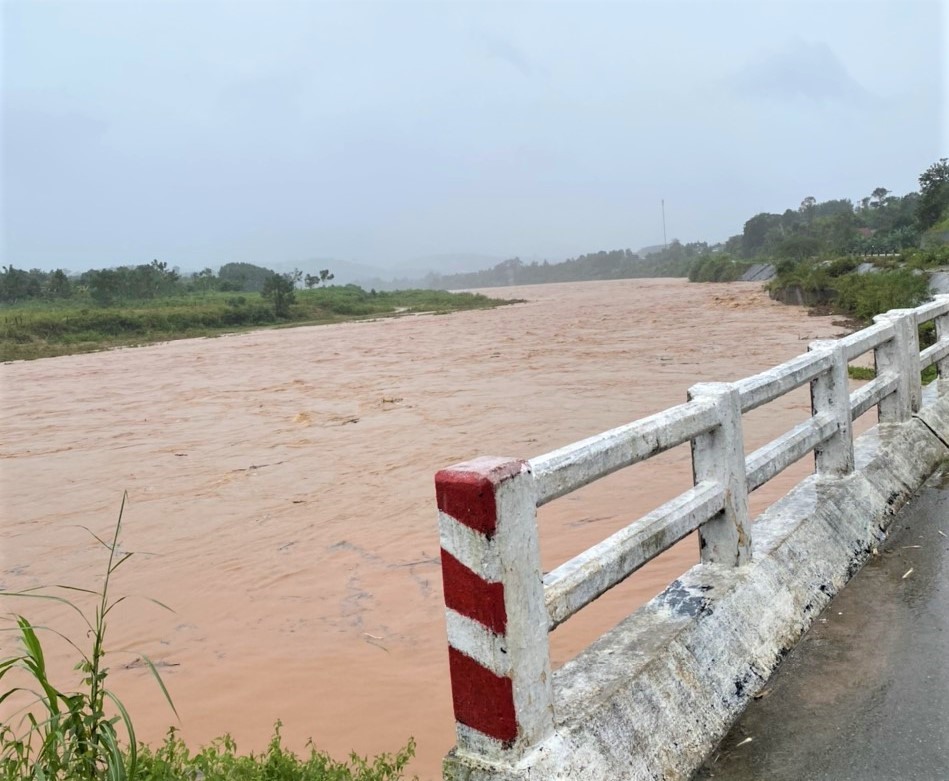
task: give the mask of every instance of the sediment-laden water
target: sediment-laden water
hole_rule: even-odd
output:
[[[453,737],[432,476],[437,469],[477,455],[532,456],[679,403],[695,381],[738,379],[806,351],[808,340],[842,333],[830,320],[772,302],[753,284],[691,285],[681,280],[632,280],[502,289],[496,293],[529,299],[528,303],[501,309],[270,331],[4,365],[0,475],[2,494],[2,590],[17,590],[54,582],[97,588],[105,565],[104,552],[81,526],[107,536],[128,491],[121,549],[138,552],[115,576],[115,593],[133,595],[110,620],[109,680],[134,715],[140,738],[156,743],[174,719],[135,653],[143,652],[157,663],[181,713],[182,735],[194,745],[229,731],[244,750],[263,748],[278,717],[288,744],[301,750],[307,737],[337,756],[395,750],[412,734],[420,746],[412,771],[434,778]],[[689,448],[682,447],[542,508],[540,519],[544,565],[552,568],[690,485]],[[552,655],[557,665],[668,583],[697,559],[694,541],[687,539],[553,634]],[[784,431],[810,412],[806,389],[746,417],[749,450]],[[51,604],[6,600],[1,606],[82,635],[79,625]],[[757,510],[782,493],[811,467],[804,462],[752,496]],[[53,644],[53,663],[66,674],[75,659]],[[168,613],[143,598],[158,599],[175,609]],[[3,656],[14,650],[10,635],[3,636]]]

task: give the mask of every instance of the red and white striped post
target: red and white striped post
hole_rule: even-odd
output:
[[[497,762],[512,762],[553,732],[553,711],[547,623],[537,529],[533,477],[526,461],[503,458],[481,458],[439,471],[435,477],[439,522],[451,683],[459,751]]]

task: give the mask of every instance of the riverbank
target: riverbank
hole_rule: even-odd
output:
[[[445,314],[450,312],[489,308],[520,302],[509,298],[492,298],[482,295],[425,290],[366,291],[354,285],[296,292],[294,301],[282,316],[277,315],[274,304],[257,293],[226,293],[158,298],[123,306],[103,307],[75,301],[51,302],[35,301],[0,308],[0,361],[29,360],[200,337],[213,337],[263,328],[320,325],[373,318],[422,314]]]

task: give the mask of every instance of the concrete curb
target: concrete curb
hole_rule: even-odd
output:
[[[883,537],[893,515],[949,455],[949,396],[936,399],[935,388],[927,389],[927,405],[907,423],[880,425],[855,441],[856,472],[839,479],[808,478],[762,514],[754,525],[752,564],[742,568],[700,564],[554,674],[553,683],[557,696],[554,733],[513,766],[494,764],[455,750],[445,759],[444,778],[471,781],[506,779],[688,779],[828,601],[852,576]]]

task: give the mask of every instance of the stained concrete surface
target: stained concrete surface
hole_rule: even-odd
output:
[[[894,519],[887,542],[821,614],[702,768],[693,777],[693,781],[712,779],[723,781],[949,781],[949,466],[944,466]]]

